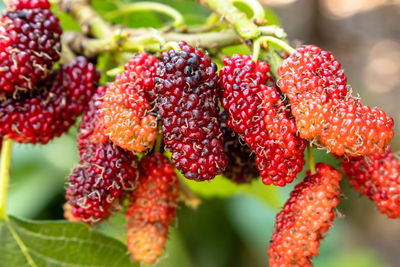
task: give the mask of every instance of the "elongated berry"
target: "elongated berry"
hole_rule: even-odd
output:
[[[157,121],[155,116],[151,115],[152,108],[147,97],[155,96],[149,92],[154,92],[154,83],[153,78],[155,74],[157,63],[156,59],[144,53],[132,58],[130,62],[125,67],[125,72],[117,76],[114,82],[108,86],[101,109],[102,111],[102,119],[106,133],[114,143],[123,148],[135,152],[142,152],[150,149],[153,145],[158,134]]]
[[[109,141],[104,144],[88,144],[84,155],[81,155],[81,160],[79,165],[75,167],[69,177],[66,198],[69,205],[71,205],[73,218],[92,224],[108,217],[114,211],[119,209],[120,196],[125,192],[133,190],[138,179],[137,160],[136,156],[130,152],[122,149]]]
[[[162,127],[164,143],[172,153],[172,159],[175,166],[186,178],[200,181],[209,180],[222,173],[227,163],[223,145],[222,133],[219,124],[218,117],[219,109],[218,105],[219,99],[219,79],[216,73],[217,67],[208,56],[201,51],[195,49],[184,42],[180,42],[181,51],[171,50],[162,54],[162,60],[159,64],[155,80],[158,97],[157,106],[162,119]]]
[[[154,153],[143,158],[140,165],[142,171],[137,188],[131,195],[131,203],[126,214],[128,226],[127,245],[135,261],[141,261],[152,264],[162,253],[167,238],[169,225],[171,224],[176,214],[177,201],[179,189],[179,181],[177,176],[174,171],[174,167],[165,156],[160,153]]]
[[[384,154],[373,154],[361,157],[351,158],[342,158],[342,168],[347,177],[350,184],[358,191],[362,194],[368,197],[377,204],[381,213],[385,214],[390,218],[400,218],[400,162],[393,154],[390,147],[388,147]]]
[[[0,134],[8,137],[19,143],[34,143],[46,144],[55,137],[58,137],[65,132],[75,123],[77,118],[82,114],[96,89],[99,76],[93,64],[89,62],[83,57],[78,57],[76,60],[65,66],[62,66],[44,82],[39,85],[33,90],[25,93],[21,93],[16,99],[10,97],[0,103]]]
[[[282,186],[292,182],[298,172],[300,172],[304,163],[304,150],[306,146],[306,142],[296,135],[297,131],[295,122],[285,105],[277,89],[266,85],[268,78],[267,73],[270,67],[266,62],[259,61],[256,63],[247,55],[235,55],[231,58],[224,59],[224,67],[220,70],[221,83],[223,88],[222,95],[222,104],[228,115],[227,125],[238,134],[242,136],[244,140],[255,154],[255,159],[263,181],[267,185],[272,184]]]
[[[10,95],[16,92],[24,92],[34,88],[38,82],[43,81],[49,74],[55,62],[59,60],[61,49],[60,38],[62,31],[58,18],[54,16],[50,10],[37,8],[18,10],[26,6],[22,2],[16,6],[17,11],[8,11],[1,16],[0,21],[0,95]],[[33,7],[46,7],[47,4],[33,4]]]
[[[329,53],[315,46],[309,45],[299,49],[284,61],[277,71],[280,77],[279,84],[282,91],[288,95],[294,117],[301,137],[309,140],[337,155],[359,156],[376,153],[383,153],[386,147],[394,136],[393,129],[393,119],[386,115],[384,111],[363,105],[361,101],[351,96],[351,92],[347,90],[347,79],[342,70],[339,62]]]
[[[255,156],[254,154],[244,141],[241,141],[239,136],[235,133],[226,125],[226,121],[228,117],[225,111],[221,111],[219,115],[221,129],[223,133],[224,141],[224,148],[227,158],[228,163],[226,169],[224,170],[223,175],[232,181],[239,184],[244,183],[248,183],[259,176],[259,174],[255,160]]]
[[[320,240],[330,227],[335,217],[334,208],[338,205],[339,199],[341,174],[332,167],[322,163],[316,164],[316,173],[312,175],[309,170],[304,181],[298,184],[291,193],[289,199],[284,206],[281,212],[277,214],[276,219],[275,231],[272,235],[268,251],[270,267],[281,266],[312,266],[312,257],[318,254],[318,249],[320,244]]]

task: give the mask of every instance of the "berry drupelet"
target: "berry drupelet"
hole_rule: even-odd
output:
[[[47,7],[46,3],[33,1],[32,6],[25,2],[19,2],[13,7],[18,10],[5,12],[0,19],[0,55],[0,94],[9,96],[16,92],[27,91],[34,88],[37,83],[44,80],[49,74],[55,62],[59,60],[61,49],[60,37],[62,33],[58,18],[48,9],[41,8],[29,9],[21,9],[27,7]]]
[[[3,2],[6,2],[8,11],[9,10],[14,10],[33,9],[50,9],[50,4],[48,0],[6,0]]]
[[[141,174],[137,188],[131,195],[131,203],[126,214],[128,229],[127,241],[128,249],[132,254],[135,261],[142,261],[151,264],[162,254],[168,233],[168,228],[175,217],[179,190],[179,181],[177,176],[174,171],[174,167],[165,156],[157,152],[143,158],[140,164],[141,170]]]
[[[378,205],[380,212],[387,215],[390,218],[400,218],[400,162],[393,154],[390,147],[388,147],[384,154],[374,154],[353,158],[342,158],[342,168],[347,177],[350,184],[358,191],[362,194],[367,196]]]
[[[351,92],[347,90],[347,80],[341,68],[341,64],[328,52],[322,50],[315,46],[309,45],[300,48],[283,62],[278,71],[280,89],[288,96],[297,125],[301,137],[309,140],[337,155],[358,156],[375,153],[383,153],[386,147],[394,136],[393,127],[393,119],[386,115],[384,111],[363,105],[359,100],[351,96]]]
[[[306,142],[296,135],[297,130],[295,122],[288,109],[283,102],[277,89],[266,85],[269,79],[267,75],[269,68],[268,63],[260,61],[256,63],[247,55],[235,55],[231,58],[225,58],[223,67],[220,72],[221,82],[223,88],[222,95],[222,104],[228,115],[227,125],[238,134],[242,136],[244,140],[255,154],[255,159],[263,181],[267,185],[272,184],[282,186],[292,182],[298,172],[300,172],[304,163],[304,150],[306,146]]]
[[[251,181],[259,176],[259,174],[255,160],[255,155],[248,146],[241,141],[239,136],[232,131],[226,124],[228,116],[225,111],[220,111],[219,116],[220,122],[220,126],[223,133],[224,141],[224,148],[227,158],[228,163],[226,168],[223,173],[223,175],[232,181],[239,184],[246,183],[250,183]]]
[[[19,94],[17,98],[8,98],[0,103],[0,135],[6,136],[20,143],[34,143],[46,144],[55,137],[59,137],[63,133],[68,131],[85,109],[96,89],[99,76],[93,64],[89,62],[83,57],[79,57],[66,66],[62,66],[52,75],[45,81],[29,92]]]
[[[105,130],[105,134],[109,136],[114,143],[123,148],[135,152],[142,152],[148,150],[153,146],[158,134],[157,122],[156,117],[150,114],[152,108],[148,99],[154,100],[154,83],[153,78],[156,71],[157,62],[156,58],[145,53],[133,57],[125,67],[125,71],[117,76],[114,82],[108,86],[101,109],[101,115]]]
[[[208,56],[201,51],[195,49],[184,42],[180,42],[180,51],[170,50],[162,54],[162,59],[158,67],[155,79],[156,87],[156,93],[158,94],[157,107],[162,118],[162,127],[164,142],[168,149],[172,151],[172,160],[176,167],[186,178],[200,181],[209,180],[222,173],[227,163],[224,151],[222,134],[219,124],[218,117],[219,109],[218,105],[219,101],[219,81],[217,73],[217,67]]]
[[[297,185],[291,193],[289,199],[284,206],[281,212],[276,215],[276,226],[275,233],[272,235],[268,251],[270,267],[281,266],[312,266],[312,257],[318,254],[318,249],[320,244],[320,240],[325,232],[327,232],[333,221],[335,216],[334,209],[338,204],[339,200],[341,174],[332,167],[322,163],[316,164],[316,174],[311,175],[308,170],[304,181]]]

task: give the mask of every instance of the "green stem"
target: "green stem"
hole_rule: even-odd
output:
[[[170,7],[170,6],[159,3],[153,2],[149,2],[145,1],[143,2],[138,2],[126,5],[121,6],[121,8],[117,10],[110,12],[105,15],[105,18],[112,19],[120,16],[127,15],[134,12],[143,11],[155,11],[169,16],[173,18],[173,27],[178,27],[184,24],[184,19],[182,15],[175,9]]]
[[[251,9],[253,13],[252,18],[251,18],[254,23],[258,25],[262,25],[266,23],[265,14],[263,6],[256,0],[230,0],[234,3],[241,3],[245,5]]]
[[[162,138],[163,136],[161,132],[161,127],[159,127],[160,130],[158,136],[157,136],[155,145],[154,150],[156,152],[160,152],[161,150]]]
[[[269,42],[274,44],[278,46],[286,52],[290,54],[293,54],[295,51],[296,50],[292,47],[286,42],[282,40],[272,36],[263,36],[259,38],[258,39],[257,41],[261,43],[262,42]]]
[[[228,24],[232,25],[233,27],[239,35],[241,37],[245,39],[253,39],[257,37],[261,34],[260,30],[257,25],[247,18],[246,14],[242,12],[235,7],[232,2],[225,0],[197,0],[202,4],[206,6],[210,9],[214,11],[220,16],[226,20]]]
[[[307,147],[308,157],[309,165],[311,173],[311,174],[315,174],[316,173],[315,164],[314,155],[314,151],[311,145],[309,143]]]
[[[9,181],[9,177],[11,161],[12,147],[12,140],[7,138],[5,138],[2,143],[1,159],[0,166],[0,219],[4,218],[6,215],[7,196]]]

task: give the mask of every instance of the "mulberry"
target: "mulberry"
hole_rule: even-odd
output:
[[[227,125],[234,131],[243,137],[244,140],[256,155],[255,157],[259,171],[263,181],[266,185],[272,184],[282,186],[292,182],[298,172],[300,172],[304,163],[304,150],[307,143],[296,135],[297,130],[295,122],[290,114],[290,110],[285,106],[277,89],[265,85],[268,80],[267,72],[269,71],[269,67],[268,63],[260,61],[256,63],[247,55],[235,55],[231,58],[224,59],[224,67],[220,70],[221,83],[223,87],[222,98],[222,104],[228,115]]]
[[[88,223],[93,223],[106,218],[115,210],[119,209],[119,198],[124,192],[133,190],[136,184],[139,174],[137,168],[137,160],[135,155],[128,151],[123,150],[114,144],[108,142],[104,144],[92,144],[87,147],[86,154],[82,156],[80,164],[74,169],[69,177],[67,192],[66,197],[67,201],[72,207],[72,215],[76,218]]]
[[[146,54],[141,54],[133,58],[125,67],[125,72],[117,76],[115,82],[109,85],[105,94],[102,106],[102,119],[105,129],[105,133],[117,145],[125,149],[136,152],[142,152],[152,147],[158,134],[156,117],[150,114],[152,108],[146,96],[155,96],[150,92],[154,92],[154,83],[153,78],[155,73],[157,62],[155,58]]]
[[[319,146],[326,147],[333,153],[340,156],[345,154],[349,156],[358,156],[376,153],[383,153],[386,147],[394,136],[393,130],[394,120],[386,115],[384,111],[366,106],[352,96],[347,90],[346,84],[347,80],[338,61],[329,53],[315,46],[310,45],[300,48],[285,60],[278,70],[278,75],[280,76],[279,85],[282,91],[288,95],[299,132],[301,137],[317,143]]]
[[[255,156],[250,149],[246,144],[241,143],[245,141],[240,141],[240,137],[236,134],[226,125],[226,121],[228,117],[224,110],[219,113],[220,124],[224,139],[224,149],[227,156],[228,163],[226,168],[223,173],[224,176],[228,178],[232,181],[239,184],[244,183],[248,183],[259,176],[259,174],[255,160]]]
[[[400,218],[400,163],[391,152],[391,148],[388,147],[384,154],[373,154],[361,157],[351,158],[347,159],[343,158],[341,164],[344,172],[348,178],[349,183],[358,191],[362,194],[367,196],[378,205],[381,213],[385,214],[390,218]]]
[[[48,0],[5,0],[8,10],[14,10],[33,9],[50,9],[50,4]]]
[[[172,222],[176,214],[177,201],[179,190],[179,181],[174,171],[174,167],[165,156],[160,153],[154,153],[142,159],[141,164],[142,173],[139,179],[138,186],[131,196],[131,202],[126,215],[128,223],[128,233],[127,242],[129,251],[132,253],[134,260],[148,263],[152,263],[162,254],[164,245],[166,241],[168,233],[168,227]]]
[[[23,10],[10,11],[6,12],[0,19],[0,34],[2,38],[0,38],[0,94],[8,96],[13,93],[33,89],[38,82],[45,80],[53,66],[54,62],[59,61],[61,49],[60,38],[62,31],[58,18],[54,16],[50,10],[46,9],[21,9]],[[21,1],[17,6],[17,9],[27,6]],[[33,7],[38,6],[47,6],[40,3],[36,4],[32,3]]]
[[[219,124],[218,117],[219,109],[218,105],[219,85],[219,80],[216,73],[217,67],[208,56],[202,52],[191,47],[184,42],[179,43],[182,50],[178,51],[171,50],[162,54],[162,60],[159,64],[155,80],[158,97],[157,106],[162,119],[162,127],[164,142],[168,149],[172,150],[172,160],[176,167],[187,178],[199,181],[209,180],[222,173],[227,163],[224,151],[222,134]]]
[[[332,167],[322,163],[316,164],[316,174],[311,175],[309,171],[304,181],[297,185],[290,195],[290,199],[286,203],[281,212],[276,215],[276,229],[274,234],[272,235],[268,251],[270,267],[279,266],[312,266],[312,255],[318,255],[318,249],[320,244],[320,240],[325,232],[327,232],[333,221],[335,216],[333,209],[338,205],[339,199],[341,174]]]
[[[55,137],[59,137],[63,133],[67,131],[75,122],[77,118],[84,110],[86,106],[96,89],[99,76],[93,64],[88,62],[86,58],[80,57],[73,62],[66,66],[62,66],[58,71],[41,84],[35,90],[28,92],[19,94],[18,99],[8,98],[0,104],[0,135],[6,136],[20,143],[36,143],[45,144]]]

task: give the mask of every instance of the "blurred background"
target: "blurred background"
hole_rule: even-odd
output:
[[[263,5],[275,12],[287,34],[291,44],[295,46],[312,43],[332,52],[342,63],[353,90],[361,96],[364,103],[384,109],[396,122],[400,121],[400,31],[400,0],[262,0]],[[268,188],[258,184],[238,188],[219,176],[215,181],[199,186],[188,184],[205,199],[197,211],[180,204],[176,226],[172,228],[166,254],[157,266],[219,266],[267,266],[266,251],[273,228],[275,215],[286,199],[293,185],[283,188]],[[392,220],[379,213],[373,204],[365,197],[361,197],[343,180],[343,198],[338,209],[335,224],[321,243],[320,254],[314,261],[317,267],[344,266],[368,267],[373,266],[400,266],[400,220]],[[45,146],[36,146],[15,144],[12,162],[12,174],[8,204],[10,213],[20,217],[41,220],[63,219],[64,188],[68,174],[78,160],[76,145],[76,128],[72,128],[69,133]],[[207,11],[194,3],[177,1],[162,1],[186,12],[186,16],[193,21],[198,17],[207,16]],[[117,218],[100,226],[100,230],[124,241],[124,217]],[[337,163],[323,151],[317,151],[317,161],[324,161],[338,167]],[[399,133],[399,122],[395,126],[396,135],[392,146],[394,151],[400,151],[400,144],[397,137]],[[64,27],[77,27],[64,15],[60,14]],[[107,1],[93,1],[100,9]],[[301,174],[294,184],[300,181]]]

